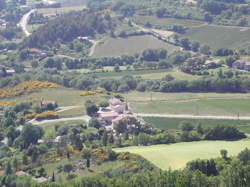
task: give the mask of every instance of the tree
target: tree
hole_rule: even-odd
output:
[[[51,178],[51,182],[55,182],[55,174],[54,171]]]
[[[185,38],[183,40],[182,38],[180,42],[182,47],[186,50],[190,50],[191,49],[190,44],[190,43],[189,39]]]
[[[99,103],[99,106],[104,108],[109,106],[109,103],[107,101],[103,101]]]
[[[14,158],[13,162],[13,166],[15,169],[15,171],[17,171],[19,166],[17,158]]]
[[[228,154],[227,150],[223,149],[219,151],[221,152],[220,153],[221,155],[224,160],[227,160],[228,156],[227,158],[227,152]]]
[[[68,173],[72,171],[73,169],[73,168],[72,164],[65,164],[63,167],[63,171]]]
[[[106,131],[105,131],[102,136],[102,144],[103,146],[107,146],[108,140],[108,135]]]
[[[112,133],[111,134],[108,138],[108,143],[110,144],[114,144],[114,137]]]
[[[119,65],[117,63],[114,68],[115,73],[116,72],[120,72],[121,71]]]
[[[37,170],[39,178],[40,177],[46,177],[46,172],[44,168],[42,167]]]
[[[30,144],[37,144],[38,139],[41,139],[44,133],[44,131],[40,126],[32,125],[28,125],[30,124],[26,125],[25,125],[21,133],[21,143],[20,141],[21,146],[25,147],[23,148],[28,148]]]
[[[231,68],[236,59],[235,57],[229,56],[231,57],[227,57],[226,60],[225,60],[227,65]]]
[[[184,121],[180,123],[180,127],[182,131],[192,131],[194,128],[194,126],[188,122]]]
[[[5,174],[8,175],[12,174],[13,172],[11,166],[10,161],[8,161],[5,168]]]
[[[28,158],[26,154],[24,154],[22,159],[22,163],[25,165],[28,165]]]
[[[200,52],[205,55],[210,55],[211,54],[210,47],[207,45],[205,45],[200,48]]]
[[[90,149],[85,148],[82,152],[82,155],[83,159],[86,159],[86,167],[89,168],[90,166],[90,158],[91,160],[92,153]]]
[[[85,105],[86,111],[89,116],[95,116],[98,110],[98,108],[95,104],[95,103],[90,100],[87,100],[85,103]]]
[[[38,65],[38,61],[34,60],[31,62],[32,69],[33,68],[37,68],[39,64]]]
[[[239,160],[243,162],[243,164],[247,164],[250,160],[250,150],[247,148],[245,149],[239,153],[237,157],[238,157]]]
[[[195,52],[197,52],[198,51],[200,47],[200,43],[198,42],[192,42],[191,45],[191,50]]]
[[[89,122],[89,125],[87,126],[92,127],[99,129],[102,125],[100,121],[96,118],[91,118]]]
[[[114,128],[117,134],[124,133],[127,131],[127,124],[125,120],[120,120],[116,125],[115,123]]]
[[[156,15],[159,19],[160,18],[164,17],[164,13],[165,14],[167,9],[165,8],[160,8],[156,11]]]

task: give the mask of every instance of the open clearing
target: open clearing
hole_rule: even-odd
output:
[[[110,56],[111,56],[132,55],[136,53],[139,53],[146,49],[150,48],[153,49],[163,48],[168,50],[168,52],[173,52],[173,51],[178,49],[178,47],[171,45],[157,39],[152,36],[148,35],[143,35],[145,36],[134,36],[126,38],[109,38],[111,37],[106,38],[96,46],[93,56],[97,57]]]
[[[234,99],[215,99],[189,100],[161,102],[145,102],[147,103],[138,102],[130,103],[130,107],[132,111],[136,113],[159,114],[181,114],[198,115],[196,116],[203,115],[226,116],[250,116],[250,98],[236,98]]]
[[[220,149],[226,149],[230,155],[237,155],[241,151],[247,147],[250,148],[250,140],[245,139],[240,141],[208,141],[190,142],[186,142],[167,145],[140,146],[135,146],[123,148],[114,149],[115,151],[120,152],[129,152],[141,155],[142,156],[160,168],[164,170],[170,169],[177,169],[185,167],[186,163],[192,160],[199,159],[206,159],[215,158],[220,156]]]
[[[187,32],[183,37],[186,37],[193,41],[197,41],[203,44],[207,44],[208,45],[214,49],[221,48],[229,48],[233,49],[245,46],[245,44],[250,42],[249,36],[250,34],[250,29],[244,29],[244,30],[240,27],[221,26],[209,25],[204,25],[206,26],[196,27],[190,28]]]
[[[184,121],[192,124],[195,126],[199,124],[204,128],[215,127],[213,126],[220,125],[225,125],[237,127],[239,130],[245,133],[250,134],[250,120],[229,120],[209,119],[196,119],[176,118],[169,118],[151,117],[144,117],[143,119],[148,123],[152,125],[157,128],[164,130],[172,130],[170,129],[176,130],[180,130],[180,123]]]

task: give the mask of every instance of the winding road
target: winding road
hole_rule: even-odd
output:
[[[74,117],[68,118],[62,118],[50,120],[44,120],[42,121],[32,120],[28,122],[34,125],[40,125],[48,123],[63,122],[67,121],[82,120],[88,122],[91,118],[89,116],[85,115],[83,116]]]
[[[38,9],[33,9],[31,10],[27,13],[23,15],[23,16],[18,24],[18,26],[20,26],[27,37],[31,34],[31,33],[28,31],[27,26],[29,19],[30,15]]]

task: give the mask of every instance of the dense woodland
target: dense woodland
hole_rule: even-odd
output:
[[[76,11],[63,15],[57,19],[51,20],[49,23],[35,31],[25,42],[25,46],[32,47],[40,48],[46,46],[53,46],[53,42],[59,41],[63,42],[70,41],[79,36],[95,36],[95,34],[102,34],[111,30],[115,27],[115,24],[109,15],[103,15],[100,13],[93,12],[89,10],[84,11],[76,12]]]

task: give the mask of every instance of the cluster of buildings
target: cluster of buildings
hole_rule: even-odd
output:
[[[98,112],[99,118],[98,118],[105,126],[106,130],[113,131],[114,131],[114,126],[120,122],[121,121],[127,119],[136,118],[136,116],[132,114],[128,111],[128,107],[126,103],[122,102],[120,99],[114,98],[112,98],[108,100],[109,106],[107,107],[100,107],[99,111]]]
[[[250,62],[246,60],[238,59],[240,60],[236,60],[232,65],[232,66],[234,69],[238,69],[243,70],[250,71]]]

